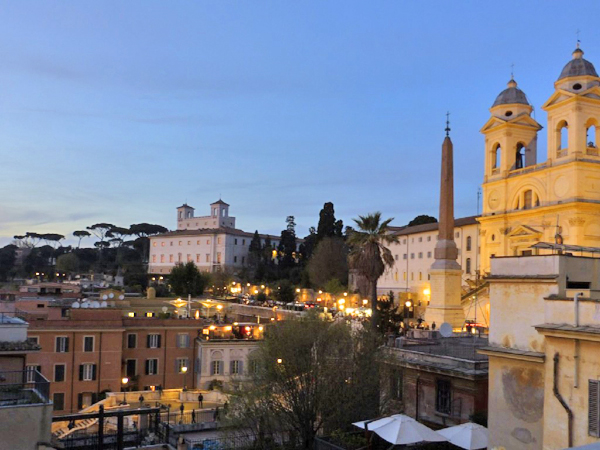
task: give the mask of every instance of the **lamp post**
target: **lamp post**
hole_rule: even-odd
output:
[[[183,366],[181,369],[181,371],[184,375],[183,391],[185,391],[187,390],[186,383],[187,370],[188,370],[187,366]]]
[[[126,397],[126,386],[129,380],[129,378],[127,377],[123,377],[121,381],[122,381],[123,398],[122,405],[126,405],[127,404]]]

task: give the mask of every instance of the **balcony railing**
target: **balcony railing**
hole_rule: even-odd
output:
[[[0,372],[0,406],[11,406],[35,404],[45,404],[50,402],[49,393],[50,383],[41,373],[34,369],[28,369],[20,371],[8,371]]]

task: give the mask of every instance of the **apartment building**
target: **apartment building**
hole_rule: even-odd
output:
[[[187,384],[193,385],[195,368],[195,337],[206,322],[194,319],[129,318],[123,316],[123,310],[114,308],[97,309],[71,309],[67,317],[31,321],[28,333],[28,340],[41,346],[40,352],[27,355],[27,368],[38,371],[51,381],[50,396],[54,403],[54,411],[61,414],[77,411],[96,402],[104,392],[150,388],[180,388]],[[129,379],[123,384],[123,378]]]

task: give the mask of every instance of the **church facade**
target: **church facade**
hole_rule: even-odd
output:
[[[485,159],[482,214],[480,218],[481,258],[481,273],[489,273],[490,259],[496,256],[514,256],[537,254],[531,246],[539,242],[558,243],[594,247],[600,246],[600,157],[597,145],[597,128],[600,121],[600,79],[593,65],[583,58],[583,51],[578,48],[573,52],[573,58],[564,68],[554,86],[554,92],[542,107],[548,113],[547,148],[545,160],[538,162],[537,137],[542,128],[531,115],[533,109],[524,93],[513,79],[509,81],[507,89],[500,93],[490,110],[491,116],[481,130],[485,137]]]

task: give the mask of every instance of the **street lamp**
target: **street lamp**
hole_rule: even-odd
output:
[[[181,371],[184,375],[184,377],[183,390],[185,391],[187,390],[186,386],[186,382],[187,370],[188,370],[187,366],[183,366],[181,369]]]
[[[127,377],[123,377],[121,381],[122,381],[123,398],[123,400],[121,404],[123,405],[127,404],[126,397],[126,386],[129,380],[129,378]]]

